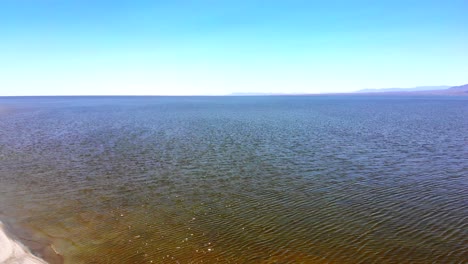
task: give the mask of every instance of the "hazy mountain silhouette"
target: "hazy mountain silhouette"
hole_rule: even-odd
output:
[[[466,85],[454,86],[441,89],[440,88],[445,86],[432,86],[420,87],[405,89],[367,89],[358,91],[358,93],[379,94],[405,95],[468,95],[468,84],[464,84]],[[439,89],[434,88],[439,87]]]
[[[423,91],[442,90],[444,90],[451,87],[452,86],[441,85],[443,86],[423,86],[408,88],[391,88],[371,89],[364,89],[356,91],[359,93],[368,93],[387,92],[406,92]]]

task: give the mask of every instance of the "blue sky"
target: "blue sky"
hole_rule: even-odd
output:
[[[311,93],[344,92],[367,88],[412,87],[422,85],[458,85],[468,83],[468,4],[467,0],[427,1],[408,0],[378,1],[320,1],[198,0],[187,1],[51,0],[1,0],[0,5],[0,95],[76,95],[80,94],[193,95],[201,94],[220,95],[235,92],[286,93]]]

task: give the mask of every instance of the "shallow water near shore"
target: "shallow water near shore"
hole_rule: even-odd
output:
[[[36,254],[52,262],[62,262],[61,258],[48,257],[43,249],[51,247],[61,255],[66,263],[468,263],[468,97],[319,96],[313,97],[266,97],[70,97],[0,98],[0,107],[7,110],[0,115],[0,218],[17,229],[28,230],[28,235],[19,236],[25,245],[36,243]]]

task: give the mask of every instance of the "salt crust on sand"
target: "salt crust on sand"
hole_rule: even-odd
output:
[[[0,221],[0,263],[3,264],[45,264],[46,262],[33,255],[29,250],[21,244],[7,236],[4,230],[4,226]]]

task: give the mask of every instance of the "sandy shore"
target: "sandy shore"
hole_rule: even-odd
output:
[[[3,223],[0,221],[0,263],[5,264],[45,264],[46,262],[35,256],[24,246],[20,243],[10,238],[7,234],[4,229]]]

